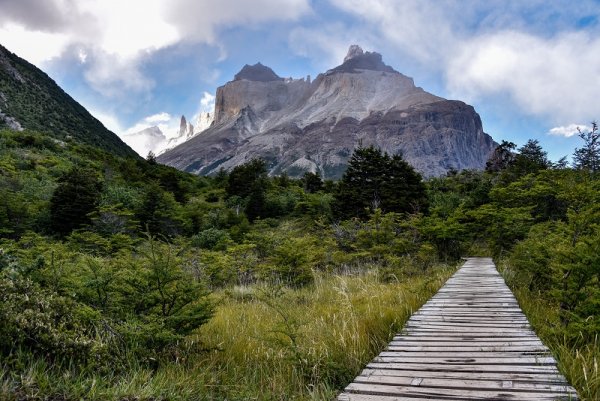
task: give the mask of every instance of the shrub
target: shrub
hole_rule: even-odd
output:
[[[209,228],[202,231],[196,235],[192,237],[192,245],[200,248],[209,249],[215,249],[224,250],[231,241],[230,235],[227,231],[216,228]]]

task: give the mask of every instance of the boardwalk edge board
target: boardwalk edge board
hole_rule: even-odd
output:
[[[428,399],[447,400],[513,400],[534,401],[578,400],[577,393],[559,372],[554,359],[547,348],[533,331],[515,298],[490,258],[468,258],[464,264],[426,304],[413,314],[401,332],[394,337],[385,350],[372,360],[338,397],[338,401],[415,401]]]

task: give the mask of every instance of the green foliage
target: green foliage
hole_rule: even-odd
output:
[[[139,208],[136,212],[135,217],[139,221],[141,228],[147,230],[154,235],[159,234],[167,236],[174,236],[183,232],[183,222],[180,217],[180,207],[171,192],[164,192],[158,184],[150,184],[147,188],[144,194]]]
[[[268,273],[268,281],[272,280],[294,287],[301,287],[310,284],[313,280],[313,276],[309,259],[311,254],[312,239],[308,238],[291,238],[284,241],[274,249],[273,255],[271,258],[271,267]]]
[[[137,158],[135,152],[124,143],[118,136],[107,129],[83,107],[62,90],[56,83],[43,72],[31,64],[0,46],[0,58],[11,67],[0,69],[0,91],[3,95],[0,99],[0,109],[9,116],[16,118],[25,128],[49,132],[62,141],[76,140],[82,143],[97,147],[116,155]],[[51,148],[61,146],[64,142],[52,142],[49,138],[41,142],[35,137],[23,135],[22,143],[28,146],[45,147]]]
[[[209,249],[215,249],[224,250],[231,241],[230,235],[227,231],[215,228],[209,228],[202,231],[196,235],[191,238],[192,241],[192,245],[202,248]]]
[[[581,148],[577,148],[573,156],[573,163],[575,168],[591,173],[597,173],[600,169],[600,133],[598,130],[598,126],[596,122],[592,122],[592,127],[590,131],[584,132],[579,131],[579,136],[584,142],[584,146]]]
[[[227,196],[230,198],[235,196],[244,201],[245,206],[244,210],[249,220],[253,222],[256,218],[268,216],[266,205],[266,192],[268,184],[266,162],[261,159],[254,159],[246,163],[235,167],[229,174],[226,187]]]
[[[595,174],[549,164],[539,144],[534,140],[499,161],[504,167],[495,172],[457,171],[424,182],[398,157],[390,157],[373,148],[361,148],[345,181],[318,183],[318,174],[294,181],[285,175],[268,178],[263,160],[254,161],[216,177],[196,177],[143,159],[121,159],[80,143],[59,142],[43,134],[27,131],[19,134],[0,130],[0,263],[1,277],[0,312],[2,316],[0,365],[5,367],[4,385],[33,397],[79,399],[170,398],[186,398],[244,399],[251,398],[332,398],[399,326],[397,318],[398,305],[406,305],[407,293],[398,294],[398,288],[410,288],[409,294],[425,294],[429,276],[438,277],[439,260],[450,264],[466,254],[495,255],[511,265],[505,271],[515,289],[546,303],[552,312],[550,332],[574,350],[587,350],[599,328],[598,292],[600,185]],[[94,192],[91,212],[80,213],[87,220],[64,234],[51,224],[51,201],[81,164],[90,170],[84,177],[104,184]],[[594,357],[579,358],[562,351],[563,360],[578,366]],[[37,317],[25,324],[17,314]],[[593,379],[585,383],[593,394]],[[14,347],[4,339],[17,338]],[[0,399],[8,391],[0,385]],[[63,204],[75,200],[63,195]],[[153,383],[151,388],[132,383]]]
[[[511,168],[512,172],[518,176],[522,176],[540,171],[551,167],[551,163],[547,157],[547,152],[544,151],[540,145],[538,140],[529,139],[525,145],[518,149],[518,153],[515,157]]]
[[[61,235],[65,235],[78,228],[91,222],[90,214],[96,210],[99,202],[99,195],[102,188],[102,184],[96,176],[94,171],[87,168],[75,167],[58,180],[58,185],[54,192],[50,201],[50,228]]]
[[[303,185],[304,190],[309,193],[315,193],[323,189],[323,182],[321,176],[319,172],[314,173],[310,172],[306,172],[303,176],[301,181]]]
[[[6,362],[19,349],[26,349],[42,357],[52,360],[69,361],[93,365],[99,363],[102,358],[109,358],[108,339],[101,338],[97,330],[101,325],[101,317],[99,313],[88,306],[44,288],[15,272],[4,271],[0,273],[0,318],[3,322],[0,326],[0,353]]]
[[[226,189],[227,197],[238,196],[241,198],[245,198],[251,195],[258,189],[262,190],[263,193],[265,189],[267,175],[266,162],[261,159],[253,159],[253,160],[235,167],[229,174]]]
[[[183,268],[183,260],[171,246],[159,242],[150,238],[140,249],[139,257],[128,260],[127,272],[124,278],[125,286],[123,293],[124,303],[130,305],[129,311],[141,317],[149,324],[169,330],[169,336],[186,335],[208,320],[212,313],[212,307],[205,297],[207,293],[202,284]]]
[[[514,161],[515,156],[513,152],[516,147],[516,144],[503,140],[500,145],[498,145],[486,163],[486,171],[496,173],[506,169],[512,165]]]
[[[348,166],[339,184],[337,192],[335,193],[334,210],[336,216],[342,218],[359,217],[363,218],[367,217],[369,212],[378,208],[385,212],[408,212],[423,211],[427,209],[427,200],[424,186],[418,173],[398,155],[390,156],[371,146],[367,148],[357,148],[348,162]]]

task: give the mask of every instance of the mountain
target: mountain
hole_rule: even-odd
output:
[[[140,155],[145,156],[150,152],[159,155],[189,140],[204,131],[212,124],[214,113],[200,112],[195,121],[195,125],[187,121],[186,117],[183,114],[180,118],[179,128],[173,129],[169,125],[154,126],[150,126],[133,133],[127,133],[122,139]]]
[[[33,65],[9,51],[0,44],[0,127],[6,127],[17,130],[28,129],[49,133],[58,138],[63,139],[71,138],[103,149],[120,156],[137,156],[135,152],[128,146],[115,134],[107,129],[82,106],[61,89],[50,77]]]
[[[353,44],[341,65],[321,74],[312,82],[309,77],[300,79],[283,79],[263,64],[247,65],[229,82],[217,89],[213,123],[203,133],[159,156],[158,161],[186,171],[202,174],[213,174],[221,168],[230,169],[255,157],[262,157],[267,161],[271,175],[286,172],[291,176],[299,176],[308,171],[319,171],[324,178],[340,178],[354,149],[361,144],[367,146],[372,144],[391,154],[402,153],[405,159],[426,176],[441,175],[452,169],[482,169],[495,144],[491,137],[483,132],[481,119],[472,107],[460,101],[447,100],[429,93],[414,85],[413,79],[403,75],[384,63],[381,54],[365,51]]]
[[[164,134],[158,126],[152,126],[136,132],[127,134],[122,139],[131,146],[138,154],[143,156],[148,155],[150,151],[155,154],[164,149],[167,143],[167,139]]]

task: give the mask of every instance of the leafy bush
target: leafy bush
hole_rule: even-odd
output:
[[[75,361],[85,364],[100,364],[105,359],[110,359],[110,341],[100,335],[104,323],[99,312],[85,305],[46,289],[41,288],[38,284],[17,274],[4,271],[0,276],[0,341],[1,354],[6,357],[20,348],[24,348],[42,357],[63,361]]]
[[[224,250],[231,241],[230,235],[227,231],[216,228],[209,228],[202,231],[196,235],[191,238],[192,245],[200,248],[209,249],[215,249]]]

